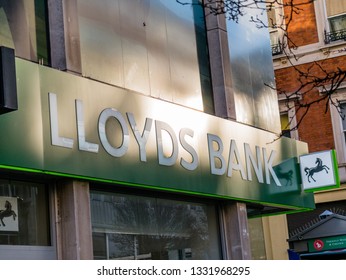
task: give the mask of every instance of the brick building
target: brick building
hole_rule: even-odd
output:
[[[324,211],[328,210],[336,214],[346,215],[346,174],[345,170],[346,162],[346,148],[345,135],[346,123],[340,116],[333,102],[340,102],[341,113],[345,115],[346,101],[346,80],[340,79],[337,91],[333,93],[328,103],[324,100],[311,105],[302,120],[302,116],[306,113],[306,108],[299,108],[298,103],[304,104],[322,98],[328,88],[335,86],[333,81],[313,87],[304,95],[305,88],[301,88],[297,69],[318,77],[323,77],[328,73],[332,73],[336,71],[346,71],[346,0],[318,0],[314,1],[298,0],[292,2],[299,5],[299,12],[294,14],[289,6],[285,7],[286,20],[292,16],[287,27],[289,42],[282,39],[282,31],[277,28],[271,28],[271,40],[273,48],[273,58],[276,80],[279,96],[281,118],[283,128],[290,137],[307,142],[309,147],[309,152],[313,152],[336,149],[341,183],[341,188],[332,190],[315,193],[316,210],[301,214],[288,215],[288,229],[291,235],[302,232],[320,221],[319,215]],[[272,11],[271,17],[275,16],[275,22],[279,22],[282,6]],[[300,123],[297,130],[290,130]],[[282,1],[288,4],[292,1]],[[290,45],[290,51],[286,47]],[[283,92],[287,94],[279,94]]]

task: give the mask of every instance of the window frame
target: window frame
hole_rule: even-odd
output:
[[[334,141],[337,156],[338,164],[341,165],[345,165],[346,167],[346,137],[343,129],[342,120],[338,111],[336,107],[332,104],[330,104],[330,108]],[[345,83],[340,86],[338,93],[333,94],[332,99],[333,103],[337,103],[338,102],[346,104],[346,83]]]
[[[46,246],[18,245],[0,245],[0,260],[55,260],[58,258],[57,247],[56,229],[55,225],[56,217],[56,196],[55,185],[39,180],[32,179],[14,172],[0,171],[0,177],[3,179],[9,179],[16,181],[44,184],[47,189],[48,195],[48,200],[49,232],[51,244]]]
[[[91,193],[117,196],[140,197],[146,199],[150,199],[164,201],[176,202],[197,204],[201,204],[208,207],[213,207],[215,211],[216,218],[213,222],[215,226],[217,241],[215,241],[218,245],[218,252],[220,260],[224,259],[224,246],[223,241],[221,235],[221,215],[219,209],[215,200],[210,200],[208,199],[190,196],[181,196],[177,194],[167,193],[160,193],[159,196],[157,192],[150,190],[134,190],[124,189],[121,185],[115,192],[107,188],[102,183],[90,184],[90,200],[91,198]],[[92,224],[92,235],[100,233],[104,233],[107,240],[109,234],[116,233],[111,230],[108,232],[100,230]],[[147,259],[151,258],[149,254],[145,254],[141,255],[137,255],[137,259]],[[109,253],[108,244],[106,244],[107,257]]]
[[[288,115],[288,119],[290,132],[290,138],[297,140],[299,140],[299,136],[298,129],[294,129],[297,125],[295,103],[296,100],[299,99],[299,96],[293,96],[288,98],[287,96],[283,94],[279,94],[278,96],[279,106],[280,115],[282,114],[286,114]]]
[[[269,15],[271,14],[275,15],[275,17],[274,24],[285,27],[284,26],[284,17],[280,14],[284,14],[283,7],[281,6],[283,0],[279,0],[272,3],[273,6],[270,11],[268,10],[267,9],[268,23],[268,28],[270,39],[271,46],[273,55],[277,55],[282,54],[283,50],[284,31],[280,28],[276,28],[271,26],[271,23]]]
[[[329,22],[329,18],[336,17],[337,16],[331,16],[333,17],[328,17],[327,11],[326,0],[322,0],[318,1],[314,1],[315,9],[316,21],[317,29],[318,27],[319,40],[321,43],[327,46],[331,44],[344,44],[344,40],[343,39],[337,40],[328,40],[327,38],[327,34],[331,32],[330,24]],[[345,12],[343,15],[346,15],[346,10]],[[338,16],[342,15],[343,14],[339,14]]]

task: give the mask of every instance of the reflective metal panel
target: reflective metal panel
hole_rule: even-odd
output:
[[[124,87],[148,95],[150,94],[149,85],[149,74],[147,53],[146,34],[148,32],[146,29],[146,21],[148,10],[150,6],[150,1],[146,0],[138,1],[127,1],[119,0],[120,14],[120,25],[124,67]]]
[[[148,95],[170,101],[200,110],[204,108],[204,101],[206,105],[206,111],[211,112],[212,108],[208,58],[207,59],[203,9],[197,5],[182,5],[173,0],[144,0],[140,1],[128,0],[103,0],[99,1],[85,0],[78,0],[78,10],[81,42],[82,64],[82,72],[84,76],[125,88]],[[198,2],[194,0],[190,2]]]
[[[123,71],[122,44],[120,30],[120,18],[119,1],[115,0],[103,0],[100,6],[100,1],[86,0],[79,0],[78,4],[79,22],[81,46],[82,73],[84,76],[108,83],[124,87],[124,75]]]
[[[174,93],[173,100],[175,103],[182,104],[198,109],[203,109],[203,104],[201,94],[201,85],[200,78],[195,30],[193,10],[193,6],[185,6],[173,5],[172,1],[163,1],[168,9],[166,16],[166,24],[169,53],[171,77],[174,88]]]
[[[14,47],[16,56],[30,60],[35,61],[37,60],[36,49],[36,40],[35,17],[35,0],[18,0],[14,1],[0,0],[0,44],[12,48]]]
[[[276,91],[271,88],[275,86],[269,35],[267,28],[258,28],[255,23],[250,22],[251,17],[257,16],[265,22],[267,21],[265,13],[257,8],[252,10],[246,10],[245,15],[241,16],[238,23],[228,20],[227,21],[228,38],[230,53],[232,75],[233,87],[235,94],[236,111],[237,121],[245,123],[271,131],[278,133],[280,129],[279,112]]]
[[[171,79],[170,63],[168,39],[166,24],[166,13],[164,7],[160,4],[156,5],[151,5],[146,20],[146,32],[148,52],[149,75],[150,81],[151,96],[170,101],[173,101],[174,89]]]

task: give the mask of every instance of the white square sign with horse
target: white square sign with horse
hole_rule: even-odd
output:
[[[318,152],[300,156],[300,169],[303,188],[305,190],[312,190],[316,189],[336,187],[338,186],[337,169],[337,165],[335,162],[335,155],[333,150]]]
[[[18,221],[18,201],[16,197],[6,197],[0,196],[0,232],[3,231],[15,231],[15,232],[19,230]]]

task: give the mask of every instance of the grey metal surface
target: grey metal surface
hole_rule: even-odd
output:
[[[36,50],[37,52],[36,41],[35,18],[29,17],[29,15],[35,15],[35,5],[34,0],[26,0],[10,1],[0,0],[0,45],[15,49],[16,56],[34,61],[37,59]]]
[[[50,50],[51,66],[56,69],[65,70],[66,68],[66,55],[65,46],[64,27],[63,4],[63,0],[47,0],[48,10],[48,16],[50,31],[49,29]]]
[[[100,1],[81,0],[77,2],[81,45],[82,75],[114,85],[203,111],[206,102],[207,111],[211,111],[213,106],[211,97],[208,58],[206,54],[206,39],[202,7],[196,5],[182,5],[174,1],[147,0],[143,1],[124,1],[104,0]]]
[[[232,74],[233,88],[235,96],[236,111],[237,121],[251,125],[277,133],[280,132],[279,110],[276,91],[273,88],[275,84],[269,35],[267,28],[258,28],[255,23],[249,21],[257,16],[265,22],[267,21],[266,14],[257,9],[253,10],[247,10],[244,16],[241,16],[238,23],[228,20],[227,24],[229,43]]]

